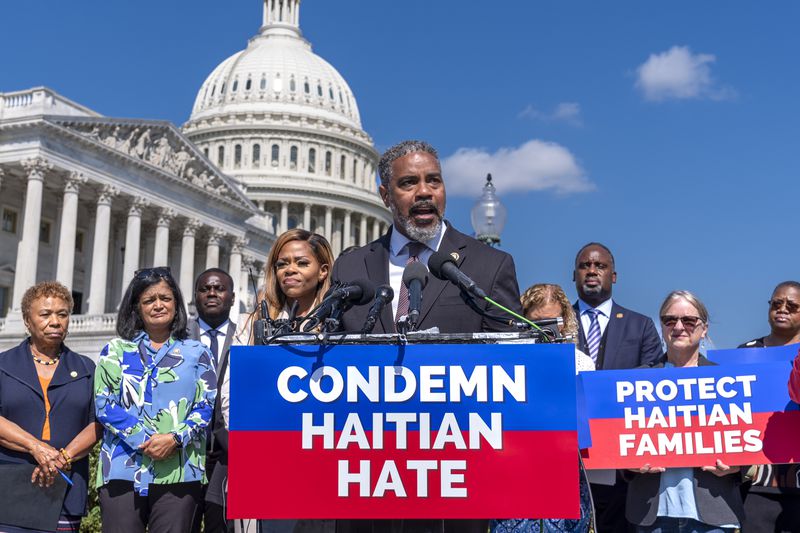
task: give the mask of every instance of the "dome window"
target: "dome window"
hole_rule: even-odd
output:
[[[254,144],[252,148],[252,164],[253,168],[259,168],[260,166],[261,151],[260,144]]]
[[[304,91],[306,94],[310,94],[310,85],[308,81],[306,80],[304,83]]]
[[[216,84],[214,84],[211,91],[211,97],[213,98],[215,94],[216,90]]]
[[[241,167],[242,159],[242,147],[240,144],[236,144],[234,148],[234,168],[239,168]]]
[[[261,90],[265,90],[267,86],[267,81],[265,76],[262,76],[262,77],[260,81],[260,88]]]
[[[355,158],[353,161],[353,165],[352,174],[353,182],[356,183],[357,181],[357,161]]]
[[[343,104],[343,98],[341,90],[339,90],[339,94],[338,92],[340,104]]]
[[[325,174],[329,176],[331,176],[332,168],[332,153],[328,150],[325,155]]]
[[[219,93],[224,95],[226,90],[226,84],[224,81],[221,87],[221,93]]]
[[[237,92],[239,83],[238,84],[238,79],[236,80],[234,80],[232,87],[232,93],[233,93]]]
[[[246,82],[245,89],[246,91],[250,91],[252,87],[252,81],[249,77]]]
[[[280,78],[280,74],[277,74],[273,84],[273,88],[274,92],[279,93],[282,91],[282,79]]]
[[[310,148],[308,158],[308,173],[315,173],[316,169],[316,148]]]
[[[292,146],[290,150],[290,169],[295,170],[297,169],[298,157],[298,147],[296,146]]]
[[[320,98],[323,96],[323,90],[321,84],[318,83],[317,88],[317,93]]]
[[[221,168],[224,164],[224,153],[225,151],[223,146],[219,146],[218,148],[217,161],[217,165]]]
[[[343,180],[347,179],[346,178],[346,156],[342,154],[340,162],[340,178]]]
[[[296,82],[293,76],[290,80],[290,91],[292,92],[296,92]]]
[[[278,144],[273,144],[271,148],[271,165],[274,166],[278,166],[279,162],[280,149]]]
[[[209,157],[209,148],[207,147],[203,149],[204,156],[207,158]]]
[[[329,97],[331,101],[333,101],[335,100],[333,88],[329,87]]]

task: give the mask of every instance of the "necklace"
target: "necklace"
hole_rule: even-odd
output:
[[[50,361],[46,361],[37,357],[34,355],[33,357],[34,361],[42,365],[48,366],[57,364],[59,361],[60,357],[56,356],[55,358]]]

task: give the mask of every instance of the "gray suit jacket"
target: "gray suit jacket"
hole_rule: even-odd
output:
[[[519,290],[513,258],[509,254],[488,246],[456,230],[449,224],[438,251],[456,256],[456,264],[467,275],[493,299],[520,314]],[[430,275],[423,294],[419,326],[420,331],[436,326],[443,333],[466,333],[488,331],[509,331],[510,327],[483,317],[470,308],[463,300],[457,287],[448,281],[440,280]],[[391,229],[387,234],[359,249],[340,257],[334,265],[332,275],[334,281],[346,282],[366,278],[377,285],[389,283],[389,254]],[[342,323],[344,331],[357,331],[362,328],[372,302],[353,308],[343,315]],[[386,305],[375,327],[374,333],[387,333],[395,331],[391,307]],[[480,302],[478,306],[492,315],[507,318],[504,312],[485,302]]]

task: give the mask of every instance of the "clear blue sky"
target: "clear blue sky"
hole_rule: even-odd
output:
[[[571,276],[574,253],[584,242],[598,240],[610,245],[617,258],[617,302],[654,317],[662,298],[672,289],[692,289],[706,302],[712,315],[711,336],[718,347],[729,347],[767,332],[766,301],[777,281],[800,278],[798,236],[800,73],[798,68],[800,4],[792,2],[681,1],[535,2],[304,0],[300,25],[316,52],[333,64],[350,83],[359,103],[363,124],[380,150],[404,138],[424,138],[438,147],[448,170],[448,217],[458,228],[469,232],[470,194],[490,170],[510,216],[502,247],[515,256],[521,289],[534,282],[557,282],[575,297]],[[262,21],[259,0],[213,1],[61,2],[32,0],[3,4],[0,38],[0,92],[45,85],[107,116],[166,119],[180,125],[188,118],[198,87],[219,62],[244,47]]]

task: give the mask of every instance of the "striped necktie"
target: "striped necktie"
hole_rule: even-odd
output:
[[[401,280],[400,292],[398,302],[397,311],[395,317],[395,322],[403,316],[408,314],[409,308],[409,297],[408,290],[404,283]],[[410,242],[406,245],[410,256],[407,261],[406,266],[414,262],[419,261],[419,256],[426,247],[425,244],[418,242]]]
[[[585,312],[590,316],[590,324],[588,332],[586,336],[587,346],[589,354],[594,362],[597,363],[597,359],[598,355],[601,338],[601,332],[598,317],[601,312],[597,309],[589,309]]]

